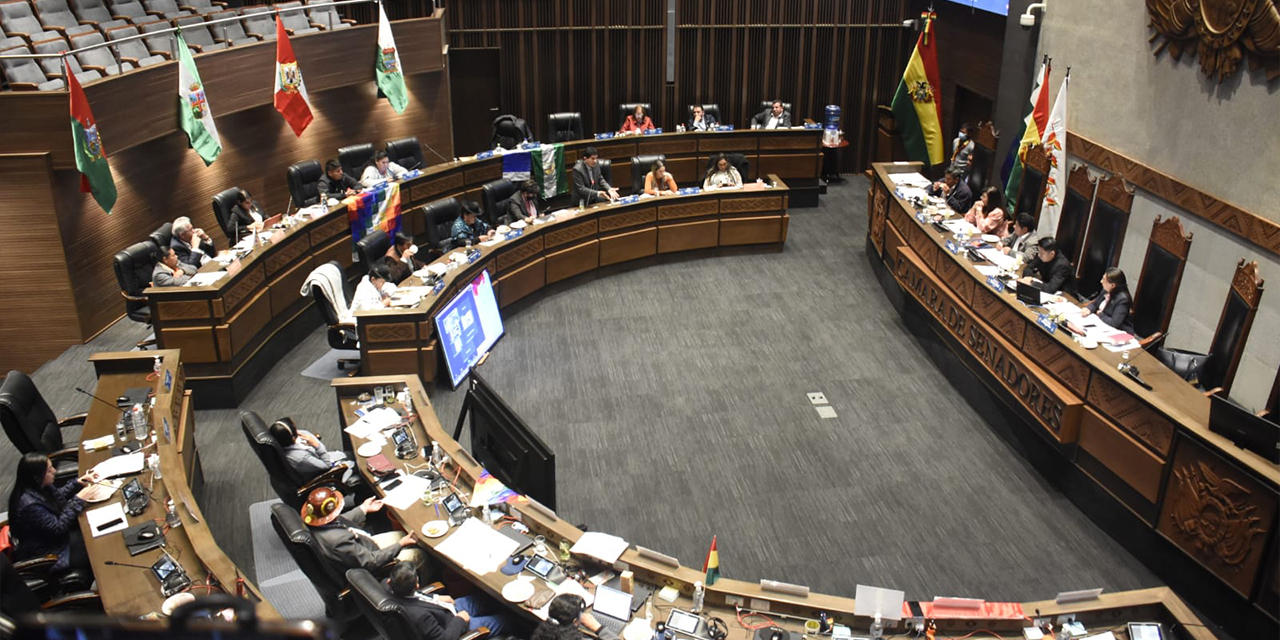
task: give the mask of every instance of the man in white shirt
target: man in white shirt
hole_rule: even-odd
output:
[[[1014,222],[1013,232],[1001,240],[1000,248],[1003,253],[1015,257],[1022,254],[1024,263],[1031,263],[1038,251],[1035,220],[1029,213],[1023,212],[1017,215]]]
[[[378,151],[374,156],[369,166],[364,169],[361,178],[361,184],[365,189],[390,180],[398,180],[407,172],[405,168],[391,161],[385,151]]]
[[[761,128],[768,129],[789,128],[792,126],[790,113],[784,110],[782,102],[778,100],[774,100],[771,105],[770,109],[765,110],[753,117],[752,122],[752,128],[757,129]]]
[[[170,246],[177,255],[180,262],[197,267],[202,266],[216,255],[216,249],[211,239],[203,229],[194,227],[189,217],[183,216],[178,218],[173,222]]]
[[[350,308],[352,312],[363,310],[374,310],[390,306],[390,297],[395,289],[395,285],[389,283],[390,276],[386,265],[382,263],[377,263],[371,266],[369,274],[364,277],[358,285],[354,294]]]

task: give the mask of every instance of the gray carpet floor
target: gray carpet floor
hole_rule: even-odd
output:
[[[903,589],[910,599],[949,595],[1018,601],[1051,598],[1059,591],[1097,587],[1112,591],[1158,586],[1161,582],[1061,496],[969,406],[905,328],[872,274],[865,251],[865,178],[857,177],[824,195],[820,208],[794,211],[784,251],[678,259],[555,288],[507,318],[507,333],[483,368],[484,375],[557,454],[559,512],[567,519],[676,556],[687,565],[699,567],[713,535],[718,536],[723,575],[749,581],[767,578],[809,585],[817,591],[852,597],[856,583]],[[238,410],[198,411],[196,437],[207,479],[202,504],[217,539],[234,561],[253,576],[255,563],[248,506],[274,497],[236,422]],[[329,349],[319,328],[279,362],[241,405],[271,419],[287,415],[336,443],[335,400],[327,382],[299,374]],[[72,348],[34,374],[37,383],[59,415],[87,409],[89,401],[71,388],[94,383],[87,356],[96,351],[126,349],[146,331],[124,320],[88,344]],[[454,423],[463,394],[431,389],[436,411],[445,425]],[[821,420],[804,394],[823,391],[839,417]],[[0,469],[12,470],[16,454],[7,442],[0,443]],[[0,495],[7,495],[13,476],[0,472]]]

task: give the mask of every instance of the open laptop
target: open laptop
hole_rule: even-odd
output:
[[[632,595],[600,584],[596,589],[593,610],[601,626],[608,629],[620,637],[623,630],[630,621],[632,613]]]
[[[1030,307],[1037,307],[1041,306],[1041,291],[1037,286],[1019,280],[1016,284],[1016,296],[1017,300]]]

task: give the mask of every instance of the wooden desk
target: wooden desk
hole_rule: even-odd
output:
[[[1037,314],[1017,302],[1012,291],[996,292],[965,256],[950,253],[942,233],[918,220],[911,204],[896,196],[889,174],[919,171],[919,164],[875,164],[869,199],[869,239],[872,252],[885,268],[905,301],[903,313],[922,317],[970,370],[1010,407],[1025,416],[1026,427],[1047,443],[1055,460],[1066,465],[1054,478],[1080,475],[1096,495],[1132,517],[1127,537],[1117,526],[1107,528],[1133,546],[1150,548],[1151,541],[1167,541],[1169,565],[1154,568],[1213,577],[1203,582],[1203,588],[1232,603],[1227,618],[1241,614],[1268,617],[1273,631],[1276,619],[1277,508],[1280,501],[1280,467],[1208,430],[1209,401],[1145,351],[1134,352],[1131,361],[1152,388],[1148,391],[1117,370],[1122,356],[1103,349],[1085,350],[1063,330],[1051,335],[1036,324]],[[1099,504],[1069,493],[1087,513]]]
[[[151,491],[152,501],[144,513],[128,518],[130,526],[153,519],[164,521],[166,501],[172,497],[183,526],[166,532],[166,549],[190,575],[196,594],[209,590],[206,585],[220,585],[234,594],[238,577],[244,576],[215,543],[192,489],[192,480],[200,477],[199,457],[194,442],[194,417],[190,390],[186,388],[178,350],[101,353],[91,356],[99,379],[94,394],[110,401],[132,387],[152,386],[157,399],[150,416],[157,442],[147,453],[159,453],[163,480],[153,480],[150,470],[134,476]],[[93,537],[83,514],[79,521],[106,613],[113,616],[136,617],[158,612],[165,598],[150,571],[130,566],[107,566],[106,561],[149,566],[163,554],[160,548],[131,557],[119,532]],[[95,401],[90,409],[83,431],[84,440],[114,433],[119,413]],[[276,619],[280,617],[247,578],[243,588],[256,600],[259,618]],[[82,449],[78,459],[81,473],[110,456],[110,450],[87,452]],[[149,379],[155,356],[162,359],[162,371],[156,379]],[[105,503],[87,505],[86,510],[121,501],[119,491]]]
[[[851,598],[812,593],[805,597],[784,595],[764,590],[757,584],[723,578],[706,590],[706,614],[722,618],[730,628],[727,640],[754,640],[754,633],[738,623],[734,603],[767,613],[778,625],[803,634],[803,619],[815,619],[824,611],[838,623],[852,626],[855,637],[869,628],[871,619],[853,615],[855,602]],[[1207,640],[1214,637],[1176,595],[1166,588],[1103,595],[1102,599],[1073,605],[1058,605],[1052,602],[1029,602],[1021,605],[1027,616],[1073,614],[1096,633],[1132,621],[1156,621],[1164,623],[1169,638]],[[352,402],[360,393],[371,392],[374,386],[390,385],[410,391],[417,417],[412,424],[419,445],[437,441],[452,460],[445,470],[446,479],[458,474],[457,490],[469,494],[482,469],[442,427],[417,376],[377,376],[333,380],[343,429],[356,419]],[[666,564],[641,555],[630,547],[620,559],[640,582],[677,588],[680,594],[673,606],[689,610],[694,583],[703,580],[704,574],[695,568]],[[556,548],[561,540],[577,541],[583,533],[551,512],[529,502],[516,502],[510,510],[537,535],[546,536],[549,548]],[[940,635],[957,636],[972,633],[972,638],[994,638],[993,631],[1008,639],[1020,634],[1024,620],[941,620],[938,624]],[[419,535],[420,545],[486,593],[501,601],[501,588],[516,577],[495,572],[476,576],[434,550],[446,537],[431,539]],[[420,502],[407,509],[391,514],[408,530],[420,532],[425,523],[438,519],[434,509]],[[402,468],[416,469],[427,463],[424,458],[398,462],[389,443],[382,453]],[[672,606],[655,599],[654,619],[664,621]],[[364,441],[351,438],[343,431],[344,446],[352,450]],[[907,632],[901,627],[886,626],[886,636]],[[516,608],[532,622],[536,620],[526,608]],[[368,480],[367,466],[359,465]]]

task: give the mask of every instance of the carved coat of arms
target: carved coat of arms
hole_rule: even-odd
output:
[[[1157,56],[1167,48],[1175,60],[1179,60],[1183,52],[1194,48],[1203,72],[1211,78],[1216,76],[1219,83],[1238,72],[1241,60],[1247,59],[1251,69],[1264,68],[1268,82],[1280,78],[1280,11],[1275,0],[1145,0],[1151,26],[1156,32],[1149,40],[1154,41],[1162,36],[1166,39],[1154,50]]]

